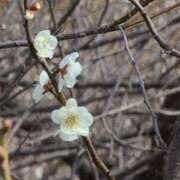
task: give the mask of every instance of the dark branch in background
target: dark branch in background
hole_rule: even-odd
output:
[[[164,172],[164,180],[179,180],[180,178],[180,118],[178,117],[176,122],[174,126],[175,132],[174,131],[174,136],[170,144],[169,150],[167,155],[166,160]]]
[[[48,3],[50,13],[52,22],[53,22],[53,29],[56,29],[57,27],[57,25],[55,15],[53,9],[53,7],[52,0],[46,0]],[[51,32],[52,32],[52,31],[51,30]]]
[[[49,9],[51,17],[53,24],[54,29],[58,28],[57,27],[56,19],[55,16],[53,8],[52,1],[51,0],[47,0],[49,7]],[[63,59],[64,54],[62,50],[62,48],[60,44],[61,43],[58,43],[58,47],[61,59],[62,57]],[[51,30],[52,34],[53,34],[53,33]]]
[[[28,44],[26,40],[18,40],[16,41],[12,41],[0,42],[0,49],[8,48],[19,47],[27,47]]]
[[[59,40],[61,40],[65,38],[66,39],[71,39],[82,38],[90,35],[103,34],[109,32],[117,31],[118,29],[118,25],[121,24],[125,23],[129,18],[135,15],[138,11],[138,9],[134,8],[131,12],[126,15],[122,17],[117,20],[116,20],[112,23],[107,25],[103,25],[103,26],[96,28],[98,29],[93,29],[84,31],[71,34],[64,34],[64,35],[62,34],[58,36],[59,38]],[[150,2],[155,1],[153,0],[142,0],[142,4],[143,6],[147,6]]]
[[[164,8],[164,9],[158,11],[157,13],[150,15],[150,18],[154,19],[155,18],[166,13],[179,7],[180,6],[180,2],[174,4]],[[131,26],[136,26],[134,25],[139,24],[145,21],[144,20],[142,17],[142,20],[139,20],[128,27],[129,28],[131,28]]]
[[[136,62],[136,60],[135,60],[129,47],[127,37],[123,29],[119,26],[124,38],[125,44],[126,49],[130,58],[130,61],[133,66],[134,69],[137,75],[142,91],[142,93],[144,98],[144,102],[152,117],[153,123],[157,137],[159,142],[162,147],[166,149],[167,147],[161,136],[159,129],[157,120],[158,120],[157,116],[153,110],[150,103],[149,98],[146,91],[144,83],[144,81],[140,72],[139,67]]]
[[[93,160],[93,162],[96,162],[94,163],[99,165],[98,166],[105,174],[109,180],[115,180],[111,174],[110,174],[111,172],[110,171],[106,166],[101,160],[96,152],[95,148],[94,147],[89,138],[87,138],[83,137],[83,139],[88,149],[89,153],[90,153]]]
[[[143,159],[138,161],[136,164],[131,167],[128,167],[123,170],[116,169],[118,168],[112,170],[112,174],[117,177],[120,178],[124,178],[124,177],[132,175],[132,174],[138,170],[141,170],[139,169],[143,168],[148,165],[157,160],[157,158],[158,158],[164,155],[166,153],[162,151],[160,152],[156,152],[147,156],[147,157]]]
[[[134,9],[129,13],[128,13],[122,17],[116,20],[112,23],[108,25],[104,25],[94,30],[90,30],[89,32],[87,31],[81,32],[83,33],[87,35],[85,36],[96,34],[109,32],[113,31],[118,30],[116,26],[125,22],[130,18],[135,15],[138,11],[136,8]],[[142,6],[147,6],[149,3],[155,1],[153,0],[141,0]],[[60,39],[62,38],[60,35]]]
[[[73,1],[69,3],[72,4],[70,6],[66,13],[64,14],[57,24],[57,27],[52,30],[53,33],[57,34],[61,29],[61,27],[68,18],[69,17],[70,17],[72,13],[73,13],[75,9],[78,5],[80,2],[80,0],[71,0]]]
[[[118,29],[118,25],[123,23],[127,21],[130,17],[134,16],[138,11],[138,10],[139,9],[135,8],[129,13],[128,13],[122,17],[117,20],[116,19],[113,23],[106,25],[104,25],[95,29],[88,30],[72,34],[60,35],[59,34],[59,39],[61,40],[65,38],[68,39],[82,38],[90,35],[101,34],[109,32],[117,31]],[[142,2],[141,0],[142,6],[146,6],[151,2],[155,0],[142,0]]]
[[[27,63],[29,62],[28,60],[32,57],[30,56],[27,60],[25,64],[25,67],[20,72],[18,71],[17,75],[16,75],[8,87],[6,88],[5,89],[4,93],[1,95],[0,100],[0,106],[1,106],[5,103],[6,103],[9,96],[13,90],[16,85],[17,87],[17,85],[28,71],[33,67],[34,63],[35,62]]]
[[[128,0],[133,4],[134,4],[143,17],[145,21],[147,26],[152,34],[155,40],[157,41],[161,48],[163,48],[166,53],[176,57],[179,57],[180,59],[180,51],[177,50],[171,47],[158,33],[151,19],[148,14],[143,7],[138,1],[134,0]]]
[[[52,29],[52,32],[56,34],[59,33],[60,29],[61,31],[61,27],[65,22],[71,15],[74,11],[80,2],[82,0],[71,0],[73,1],[69,4],[71,4],[68,10],[67,11],[62,17],[57,24],[57,27]]]
[[[119,30],[118,25],[121,24],[125,23],[129,18],[135,15],[138,11],[136,8],[131,11],[131,12],[126,14],[126,15],[122,17],[110,24],[101,26],[96,29],[88,30],[80,32],[74,33],[61,34],[58,36],[58,40],[67,40],[72,39],[83,38],[87,36],[99,34],[102,34],[110,32],[117,31]],[[25,42],[27,47],[27,41],[18,41],[16,42],[11,42],[6,43],[9,45],[3,44],[5,43],[0,43],[0,49],[6,47],[4,48],[8,48],[8,46],[13,47],[25,46]],[[142,3],[143,6],[147,6],[150,2],[155,1],[153,0],[143,0]],[[124,29],[129,27],[125,25],[127,24],[122,25],[122,26]]]
[[[109,1],[110,0],[104,0],[106,1],[105,4],[104,8],[101,14],[98,22],[95,28],[98,28],[101,24],[105,16],[108,9]],[[77,48],[79,50],[89,47],[87,46],[94,41],[96,37],[96,36],[97,35],[93,36],[84,44]]]

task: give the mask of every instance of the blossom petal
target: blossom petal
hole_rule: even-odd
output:
[[[35,88],[32,94],[33,100],[34,98],[35,103],[39,102],[42,98],[43,96],[43,90],[40,84],[38,84]]]
[[[48,58],[52,59],[54,52],[52,50],[46,49],[41,49],[37,51],[37,55],[40,57],[44,58]]]
[[[54,53],[54,51],[58,43],[57,38],[55,36],[51,35],[49,30],[43,30],[45,31],[40,31],[36,36],[34,40],[34,46],[37,51],[37,55],[44,58],[52,58]]]
[[[73,98],[72,98],[68,99],[68,101],[66,103],[67,108],[71,109],[72,108],[76,108],[77,107],[77,103],[75,99]]]
[[[49,77],[46,71],[43,70],[40,75],[40,81],[39,79],[40,83],[41,87],[42,87],[46,84],[48,83],[49,79]]]
[[[58,43],[58,41],[56,37],[52,35],[51,35],[48,40],[48,48],[52,50],[54,50],[56,47]]]
[[[77,134],[67,127],[65,126],[61,126],[59,133],[61,139],[63,139],[65,141],[73,141],[79,138]]]
[[[60,124],[64,122],[64,121],[68,116],[68,111],[66,107],[60,107],[62,108],[52,111],[51,116],[52,121],[57,124]]]
[[[44,36],[49,36],[50,34],[50,30],[43,30],[39,32],[36,36],[36,38],[38,38]]]
[[[76,133],[81,136],[88,136],[89,134],[89,128],[86,126],[82,127],[84,126],[75,126],[72,130]]]
[[[76,78],[81,72],[82,70],[82,67],[80,63],[78,62],[74,63],[74,64],[72,68],[73,73]]]
[[[34,44],[33,42],[35,48],[38,49],[39,49],[39,41],[41,41],[43,37],[49,36],[50,35],[50,31],[48,30],[42,30],[44,31],[40,31],[36,36],[34,40]]]
[[[60,68],[62,68],[67,64],[74,62],[79,56],[79,53],[78,52],[74,52],[70,54],[65,56],[61,62],[60,63]]]
[[[61,92],[62,92],[62,90],[64,86],[65,82],[63,78],[61,76],[59,77],[58,86],[58,91]]]
[[[47,99],[50,101],[52,101],[54,99],[54,95],[51,93],[47,92],[46,95]]]
[[[78,116],[79,116],[81,121],[79,122],[82,124],[86,125],[87,126],[91,126],[93,122],[93,115],[92,117],[91,113],[87,112],[89,111],[84,107],[78,107],[77,112],[78,112]]]
[[[64,76],[65,83],[67,88],[73,88],[77,81],[75,76],[71,73],[72,74],[69,73]]]

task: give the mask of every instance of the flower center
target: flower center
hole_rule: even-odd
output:
[[[48,42],[47,38],[43,37],[40,39],[40,47],[43,48],[47,48],[48,44],[47,46]]]
[[[72,115],[69,115],[67,119],[65,121],[66,124],[69,128],[73,128],[74,126],[78,126],[79,122],[80,121],[78,116],[74,114],[70,114]]]

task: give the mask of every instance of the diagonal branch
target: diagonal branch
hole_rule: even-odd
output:
[[[156,41],[157,41],[161,48],[163,48],[166,53],[173,56],[178,57],[180,57],[180,51],[177,50],[171,47],[163,38],[164,37],[161,37],[154,25],[150,17],[141,4],[136,0],[129,0],[131,3],[135,5],[135,6],[139,11],[144,19],[146,24],[153,36]]]
[[[119,26],[124,38],[125,44],[126,49],[130,58],[130,61],[134,68],[138,78],[142,92],[144,98],[144,102],[152,117],[153,123],[157,137],[159,142],[162,147],[166,149],[167,146],[166,145],[161,136],[158,125],[157,118],[158,120],[157,116],[153,110],[150,103],[149,98],[146,91],[144,83],[144,81],[140,72],[139,67],[136,63],[136,60],[135,60],[133,55],[129,47],[128,40],[126,35],[123,29]]]

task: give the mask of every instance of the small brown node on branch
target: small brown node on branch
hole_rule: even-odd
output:
[[[67,64],[62,68],[60,70],[61,74],[63,77],[66,73],[67,74],[68,65]]]
[[[63,68],[59,68],[52,73],[55,75],[59,73],[63,76],[67,74],[68,66],[68,64],[66,64]]]
[[[47,82],[49,83],[45,84],[43,88],[44,90],[43,94],[44,94],[50,91],[51,89],[52,91],[53,86],[51,82]]]

